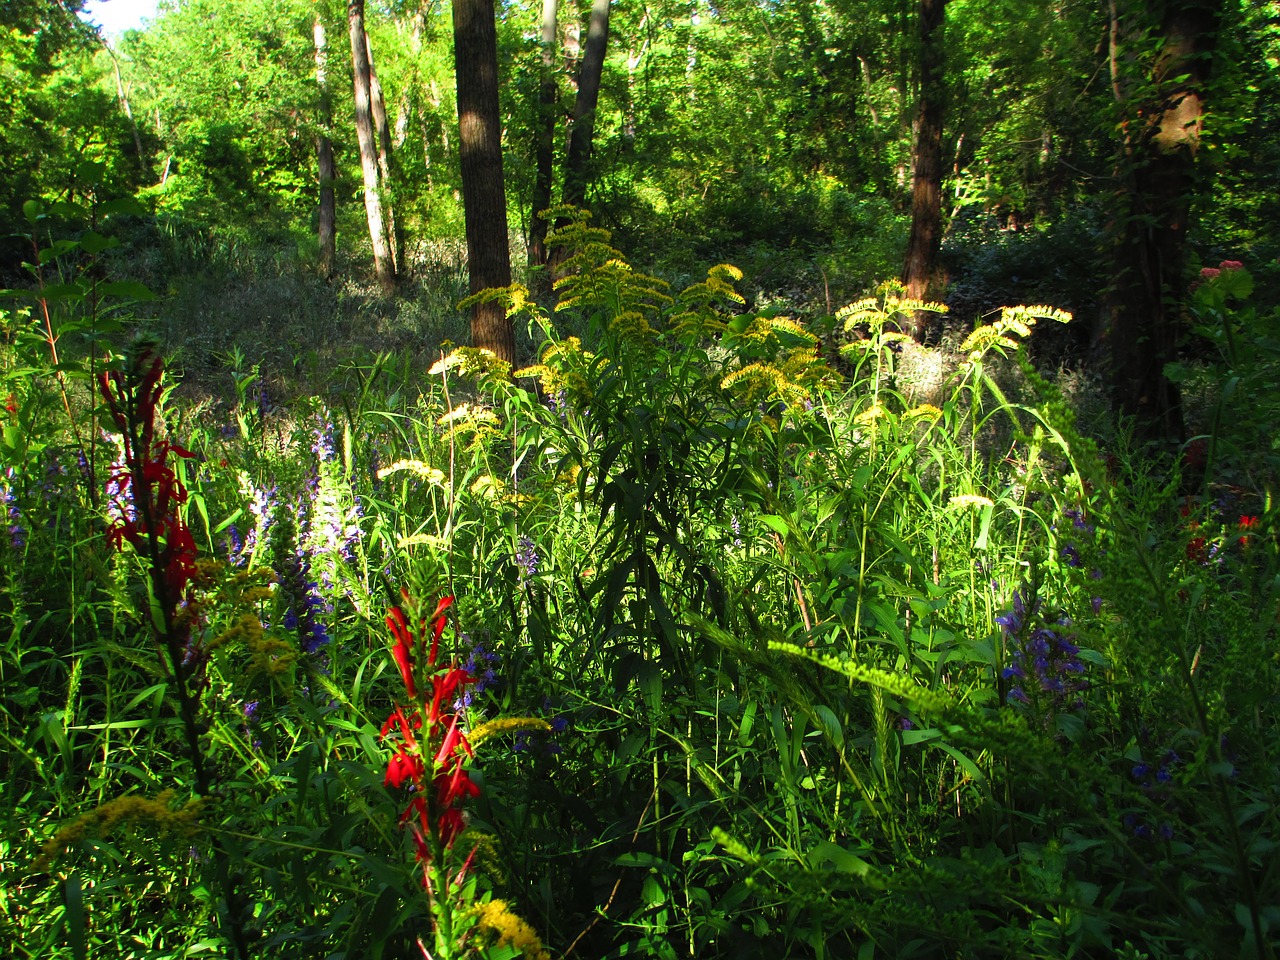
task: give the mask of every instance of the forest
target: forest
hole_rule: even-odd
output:
[[[6,0],[0,13],[0,539],[0,957],[325,960],[1072,958],[1275,960],[1280,943],[1280,101],[1280,2],[1242,0],[164,0],[140,28],[109,34],[88,20],[84,0]]]

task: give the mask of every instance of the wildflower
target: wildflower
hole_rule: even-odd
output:
[[[519,569],[521,586],[536,576],[540,559],[534,541],[526,536],[520,536],[519,541],[519,549],[515,556],[515,561]]]
[[[1236,260],[1223,260],[1219,266],[1220,271],[1227,272],[1239,270],[1243,268],[1243,262]]]
[[[413,826],[419,861],[431,858],[431,847],[426,838],[433,835],[447,849],[466,825],[460,804],[479,795],[480,788],[467,774],[466,761],[473,753],[462,727],[461,718],[450,707],[476,679],[465,669],[455,666],[434,672],[430,677],[432,696],[428,704],[406,716],[404,710],[397,706],[382,729],[384,739],[398,730],[401,741],[389,762],[384,782],[395,789],[411,782],[415,794],[400,820]],[[401,607],[391,609],[386,621],[393,637],[392,652],[411,700],[418,700],[413,656],[418,640]],[[448,596],[440,601],[432,618],[431,643],[424,666],[434,670],[438,663],[440,638],[446,624],[446,612],[454,599]],[[431,757],[430,769],[425,758]]]
[[[312,452],[317,456],[321,463],[332,461],[336,455],[333,433],[333,425],[327,412],[323,412],[317,415],[316,425],[313,429],[313,435]]]
[[[331,641],[324,619],[326,615],[332,612],[332,607],[319,592],[319,584],[310,578],[310,561],[302,551],[296,551],[281,562],[280,577],[280,595],[287,604],[282,620],[284,628],[298,633],[299,647],[309,654],[316,654]]]
[[[255,402],[260,417],[264,418],[275,410],[275,405],[271,399],[269,388],[265,380],[259,377],[253,383],[249,389],[249,395]]]
[[[124,451],[123,462],[114,469],[108,485],[115,517],[109,536],[118,550],[126,541],[150,561],[158,587],[162,582],[167,592],[161,605],[171,609],[179,602],[195,572],[196,544],[178,509],[188,497],[169,462],[170,454],[184,459],[194,456],[188,451],[166,441],[155,441],[156,413],[161,394],[162,358],[144,349],[132,362],[130,370],[104,372],[99,375],[99,385],[110,414],[121,432]]]
[[[1239,519],[1238,524],[1238,528],[1243,534],[1238,539],[1238,545],[1242,547],[1247,547],[1251,541],[1251,537],[1246,532],[1257,528],[1259,521],[1257,516],[1242,515]]]
[[[735,547],[742,547],[743,543],[741,536],[741,522],[739,516],[735,514],[731,517],[730,525],[734,536],[733,543]]]
[[[485,939],[495,941],[498,948],[506,948],[525,960],[548,960],[549,956],[536,933],[526,922],[511,912],[509,905],[504,900],[492,900],[475,908],[477,919],[477,929]]]
[[[1202,537],[1194,537],[1188,543],[1185,551],[1187,559],[1199,564],[1206,564],[1209,559],[1209,555],[1206,538]]]
[[[1040,598],[1025,599],[1022,590],[1014,590],[1012,609],[994,620],[1002,629],[1009,659],[1002,672],[1002,680],[1014,681],[1007,693],[1007,701],[1029,705],[1035,700],[1042,704],[1047,715],[1059,709],[1075,709],[1084,705],[1078,695],[1089,686],[1083,676],[1087,668],[1079,658],[1080,649],[1066,629],[1071,623],[1065,616],[1050,622],[1043,612]]]
[[[233,565],[236,565],[242,554],[245,546],[244,539],[240,534],[235,523],[228,525],[226,542],[228,558]]]
[[[559,416],[562,421],[567,421],[568,413],[568,391],[564,388],[560,388],[556,393],[548,395],[547,400],[548,406]]]
[[[1208,267],[1201,268],[1200,275],[1203,280],[1211,280],[1217,277],[1221,274],[1222,270],[1218,268]]]
[[[0,484],[0,503],[4,504],[10,545],[14,551],[22,550],[26,544],[26,531],[22,524],[21,514],[10,480]]]
[[[474,691],[468,691],[465,700],[465,706],[471,706],[471,693],[480,694],[497,681],[497,674],[496,669],[500,662],[500,657],[494,652],[487,650],[482,643],[477,642],[470,651],[470,656],[462,668],[467,673],[475,680]]]

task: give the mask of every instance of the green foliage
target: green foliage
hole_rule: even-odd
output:
[[[1059,391],[1027,362],[1024,343],[1062,313],[1014,307],[971,334],[942,382],[926,394],[910,376],[899,325],[921,308],[891,284],[837,312],[834,339],[774,311],[742,312],[738,270],[722,264],[678,294],[629,265],[582,213],[554,238],[576,251],[553,317],[517,287],[492,292],[542,337],[538,363],[514,377],[484,353],[460,347],[423,375],[388,355],[328,370],[324,398],[280,407],[254,361],[230,354],[231,406],[194,408],[168,393],[159,430],[199,454],[182,469],[188,523],[201,557],[190,646],[202,663],[198,748],[216,789],[196,798],[194,754],[175,717],[176,682],[155,655],[143,566],[111,552],[96,486],[78,480],[73,425],[85,435],[86,402],[62,406],[45,338],[10,311],[6,470],[4,701],[5,871],[20,879],[1,902],[5,934],[33,955],[176,955],[198,943],[217,950],[238,927],[249,951],[286,957],[406,955],[435,936],[433,953],[501,957],[546,950],[593,956],[921,956],[1212,955],[1228,942],[1265,957],[1274,934],[1275,733],[1277,557],[1273,509],[1240,486],[1230,507],[1182,499],[1171,481],[1083,436]],[[383,783],[390,752],[379,733],[400,685],[381,618],[403,584],[417,598],[454,594],[461,637],[441,654],[489,685],[467,705],[479,795],[465,837],[484,837],[449,897],[427,897],[399,801]],[[1196,292],[1203,322],[1239,376],[1269,377],[1269,353],[1243,345],[1264,319],[1239,313],[1248,275],[1227,270]],[[99,242],[84,232],[44,262],[74,280]],[[1251,445],[1243,424],[1213,459],[1234,469]],[[91,283],[55,304],[69,318],[89,308]],[[104,478],[117,451],[97,445],[88,460]],[[92,338],[64,366],[82,370],[102,344]]]

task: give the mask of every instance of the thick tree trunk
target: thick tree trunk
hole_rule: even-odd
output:
[[[920,73],[913,159],[911,226],[904,268],[903,279],[909,298],[927,300],[934,281],[941,242],[941,201],[943,170],[942,146],[944,115],[944,49],[942,45],[946,0],[920,0],[918,21],[920,52]],[[926,336],[929,314],[919,311],[913,318],[909,332],[918,342]]]
[[[555,73],[555,44],[557,32],[558,0],[543,0],[543,9],[540,47],[542,56],[538,115],[535,145],[535,181],[532,199],[532,221],[530,227],[528,250],[528,262],[535,280],[536,292],[540,297],[550,296],[549,278],[545,269],[548,263],[548,253],[545,242],[549,224],[540,214],[551,206],[554,175],[554,141],[557,116],[558,86]]]
[[[1148,439],[1181,442],[1184,431],[1179,390],[1164,374],[1165,365],[1176,360],[1181,330],[1181,307],[1186,287],[1184,247],[1197,182],[1196,157],[1205,114],[1205,87],[1211,71],[1223,6],[1218,0],[1166,0],[1161,19],[1148,25],[1138,18],[1128,25],[1112,3],[1111,48],[1116,93],[1125,97],[1125,122],[1118,178],[1120,215],[1113,225],[1115,280],[1109,294],[1105,338],[1109,340],[1118,409],[1135,418],[1141,435]],[[1132,96],[1121,79],[1126,63],[1125,39],[1140,37],[1144,26],[1156,27],[1160,52],[1144,66],[1143,93]],[[1129,15],[1140,18],[1149,8],[1144,4]]]
[[[364,185],[364,199],[377,279],[384,293],[390,296],[396,289],[396,275],[383,208],[380,188],[376,138],[372,113],[371,72],[368,57],[367,37],[364,25],[364,0],[348,0],[348,16],[353,68],[353,79],[356,127]]]
[[[499,107],[495,9],[493,0],[452,0],[459,123],[459,151],[471,294],[485,289],[510,286],[511,280]],[[513,326],[500,302],[473,304],[471,319],[472,345],[487,349],[514,366],[516,362]]]
[[[336,257],[336,203],[334,185],[336,174],[334,154],[329,134],[332,124],[332,105],[327,70],[327,38],[323,22],[318,16],[313,25],[317,87],[319,91],[318,107],[320,131],[316,139],[319,188],[317,236],[319,251],[319,271],[326,280],[331,279],[334,273]]]

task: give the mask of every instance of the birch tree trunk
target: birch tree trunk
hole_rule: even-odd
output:
[[[398,276],[406,269],[403,260],[403,233],[394,211],[394,185],[396,181],[392,140],[382,87],[378,80],[371,43],[366,32],[366,51],[369,67],[371,112],[376,136],[379,182],[388,242],[394,270]]]
[[[384,293],[390,296],[396,289],[396,274],[383,207],[380,188],[376,138],[372,113],[371,72],[368,57],[368,45],[364,22],[364,0],[348,0],[348,19],[352,55],[355,120],[364,186],[364,199],[377,279]]]

